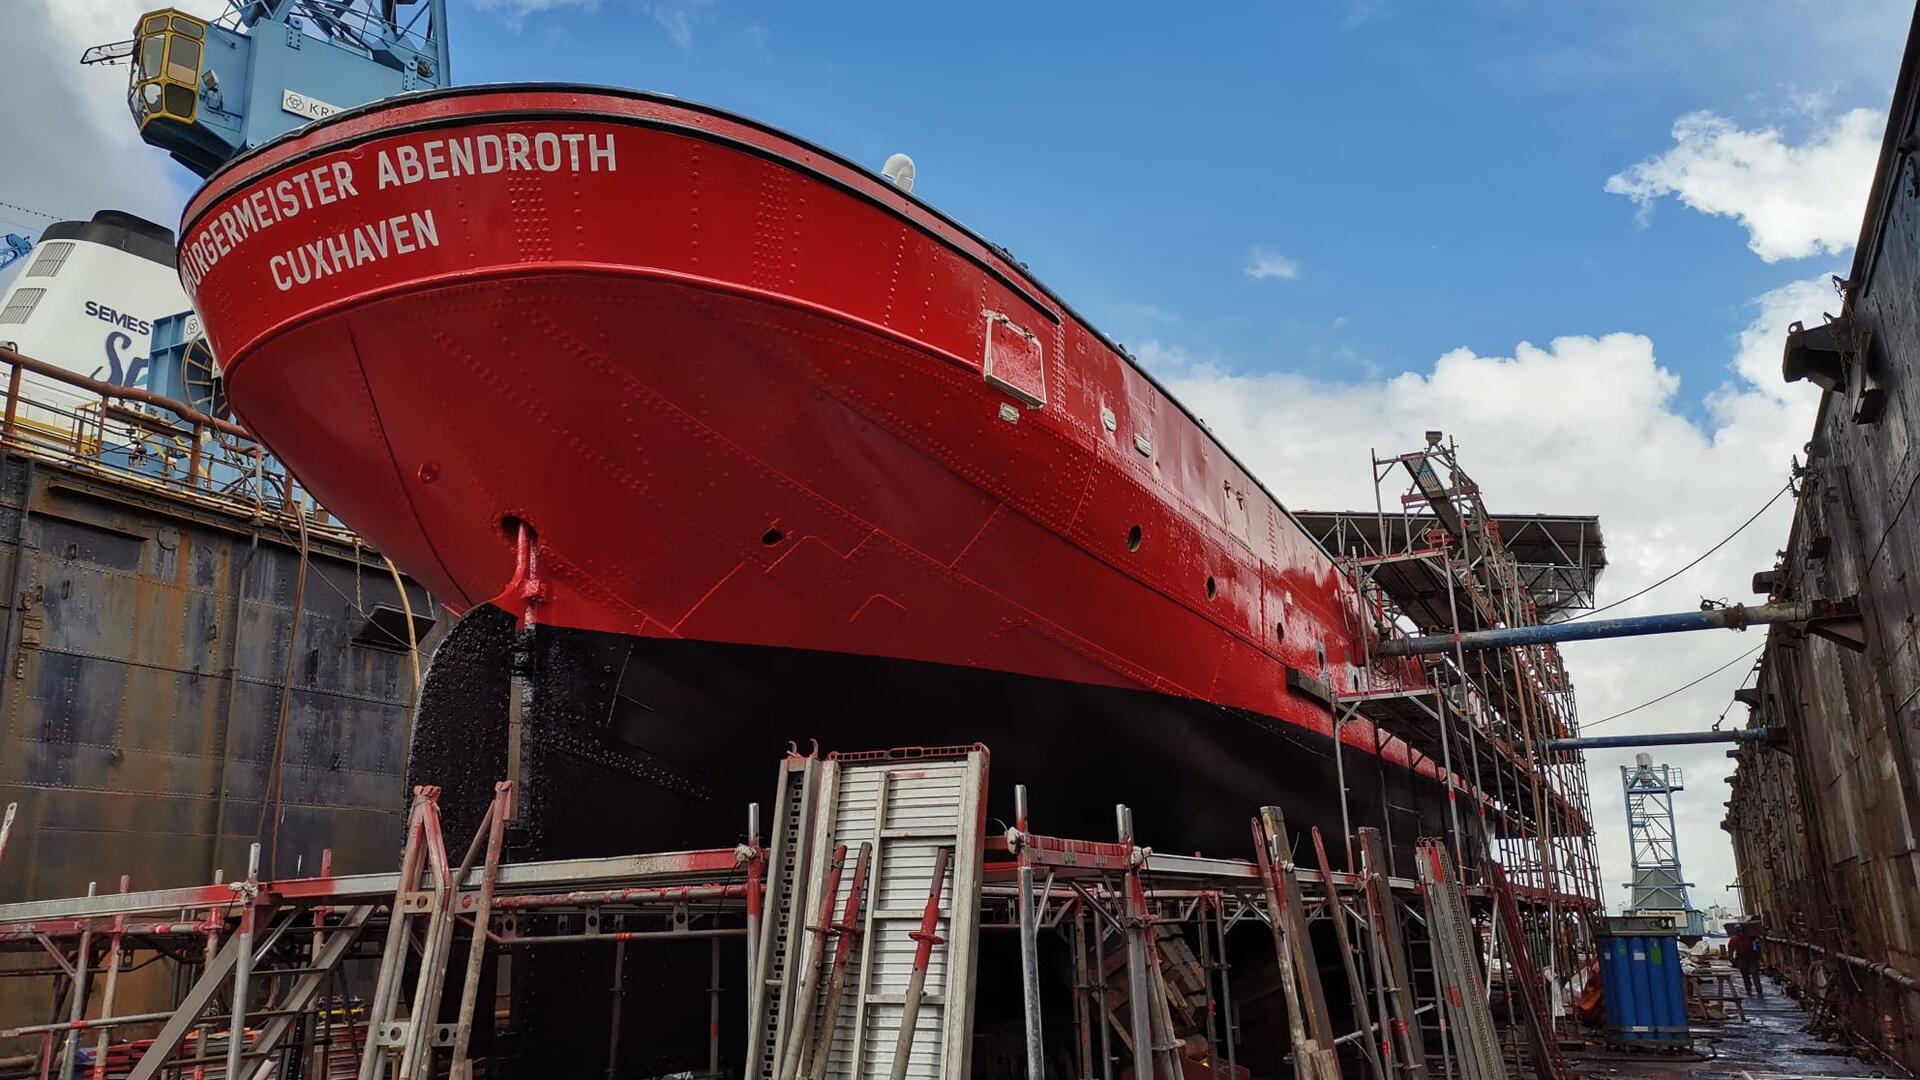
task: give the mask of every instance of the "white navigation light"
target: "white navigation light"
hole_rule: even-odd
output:
[[[915,180],[915,165],[911,157],[903,153],[895,153],[885,160],[881,173],[890,183],[906,192],[912,192]]]

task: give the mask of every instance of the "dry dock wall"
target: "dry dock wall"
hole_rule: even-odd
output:
[[[409,656],[367,617],[401,605],[392,575],[376,554],[312,534],[296,640],[293,616],[301,578],[297,526],[194,508],[134,486],[7,454],[0,466],[0,804],[19,803],[18,820],[0,868],[0,902],[84,893],[91,880],[107,891],[126,873],[136,889],[205,883],[216,869],[243,876],[249,843],[266,837],[261,822],[284,691],[287,703],[277,871],[315,873],[321,848],[333,848],[335,873],[390,869],[397,848],[413,678]],[[422,617],[436,616],[424,589],[409,583],[409,602]],[[404,636],[404,617],[379,624]],[[437,628],[422,643],[422,661],[437,639]]]
[[[1750,695],[1753,723],[1769,727],[1769,743],[1740,748],[1725,825],[1733,839],[1746,911],[1765,919],[1766,959],[1808,991],[1818,1023],[1884,1050],[1910,1069],[1920,1070],[1920,782],[1920,558],[1920,170],[1915,49],[1911,38],[1867,215],[1830,349],[1801,352],[1798,364],[1829,382],[1809,445],[1790,537],[1772,577],[1755,583],[1778,599],[1858,596],[1864,618],[1865,648],[1858,654],[1813,634],[1779,626],[1771,630],[1757,687]]]
[[[336,874],[389,870],[396,864],[405,804],[404,769],[414,683],[408,653],[366,623],[373,613],[404,637],[406,624],[379,611],[401,607],[392,574],[376,555],[313,532],[297,639],[293,631],[301,575],[297,525],[195,506],[155,490],[8,453],[0,456],[0,806],[18,803],[18,817],[0,864],[0,902],[83,894],[91,881],[111,892],[127,874],[134,889],[200,884],[222,868],[230,880],[245,874],[248,846],[261,836],[282,694],[288,699],[279,839],[279,874],[317,873],[320,851],[330,846]],[[0,1028],[55,1019],[54,980],[0,977]],[[166,974],[157,966],[121,983],[119,1012],[164,1006]],[[422,664],[449,620],[440,612],[421,644]],[[407,583],[415,613],[436,617],[424,589]],[[39,1046],[0,1040],[0,1058]]]

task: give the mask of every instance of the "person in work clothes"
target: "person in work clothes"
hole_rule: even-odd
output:
[[[1759,976],[1759,940],[1745,923],[1735,927],[1727,945],[1729,959],[1742,976],[1746,992],[1755,997],[1764,997]]]

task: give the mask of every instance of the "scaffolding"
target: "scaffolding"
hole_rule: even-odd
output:
[[[1378,767],[1380,747],[1399,739],[1446,778],[1448,826],[1454,860],[1467,880],[1483,884],[1488,859],[1504,868],[1544,967],[1564,981],[1579,974],[1591,949],[1591,918],[1603,908],[1584,757],[1577,751],[1551,751],[1546,742],[1579,733],[1574,690],[1556,646],[1546,644],[1468,652],[1459,648],[1413,660],[1372,656],[1345,688],[1334,687],[1336,733],[1354,726]],[[1607,561],[1598,521],[1592,517],[1490,514],[1454,443],[1429,431],[1423,448],[1373,459],[1374,511],[1302,513],[1295,517],[1342,565],[1359,599],[1359,616],[1373,636],[1446,635],[1570,618],[1593,607],[1596,580]],[[1343,753],[1354,737],[1335,738]]]
[[[1067,839],[1032,831],[1024,786],[1016,789],[1015,825],[999,836],[983,834],[986,747],[975,746],[827,756],[790,754],[782,764],[771,843],[762,844],[759,808],[749,808],[744,842],[694,851],[514,864],[501,855],[514,786],[506,781],[457,862],[440,827],[437,788],[416,788],[400,869],[393,873],[271,880],[257,876],[189,888],[114,893],[0,905],[0,950],[44,955],[54,966],[5,974],[54,980],[64,1017],[0,1033],[39,1040],[33,1075],[115,1078],[474,1076],[485,1060],[480,1031],[513,1019],[484,976],[487,958],[531,948],[644,948],[648,942],[710,940],[712,970],[689,974],[710,997],[708,1076],[721,1076],[746,1046],[749,1075],[823,1080],[883,1077],[965,1078],[973,999],[982,993],[971,960],[982,933],[1018,934],[1030,1075],[1044,1075],[1046,1050],[1071,1058],[1078,1080],[1110,1080],[1131,1062],[1133,1076],[1246,1078],[1240,1057],[1257,1025],[1235,1000],[1259,992],[1227,959],[1248,954],[1239,926],[1265,926],[1290,1029],[1285,1042],[1298,1080],[1494,1077],[1529,1071],[1545,1080],[1570,1078],[1523,912],[1531,903],[1497,873],[1477,885],[1456,878],[1448,844],[1421,841],[1418,878],[1393,875],[1380,829],[1356,831],[1357,866],[1334,870],[1319,830],[1294,835],[1277,807],[1250,808],[1252,858],[1177,857],[1138,845],[1131,810],[1116,807],[1114,841]],[[172,1007],[145,1013],[115,1014],[121,973],[156,962],[175,969]],[[740,939],[754,1001],[745,1030],[722,1031],[722,942]],[[1056,941],[1067,975],[1048,980],[1038,960],[1040,939]],[[1064,1015],[1068,1031],[1042,1032],[1042,1017]],[[1065,984],[1065,1009],[1043,1006]]]

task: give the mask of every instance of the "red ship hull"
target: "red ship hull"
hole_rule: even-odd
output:
[[[183,227],[183,275],[225,369],[234,407],[325,502],[457,610],[497,598],[515,570],[508,520],[537,529],[543,578],[539,622],[602,632],[805,649],[941,663],[1171,695],[1242,709],[1324,735],[1332,729],[1324,703],[1289,689],[1289,668],[1346,689],[1410,674],[1363,670],[1349,590],[1332,562],[1248,474],[1144,373],[998,251],[877,178],[792,138],[704,108],[631,93],[528,87],[425,94],[321,123],[234,163],[192,200]],[[1371,753],[1374,735],[1359,723],[1342,732],[1352,746]]]
[[[1134,805],[1143,839],[1171,850],[1245,851],[1248,815],[1263,802],[1283,805],[1297,828],[1344,824],[1327,694],[1415,684],[1418,667],[1364,664],[1366,624],[1338,567],[1198,423],[1125,356],[994,247],[865,171],[793,138],[709,109],[635,93],[519,86],[421,94],[332,118],[235,161],[192,200],[182,229],[182,274],[224,369],[233,406],[321,500],[465,617],[433,657],[415,726],[409,778],[443,785],[456,832],[507,768],[509,667],[531,678],[520,748],[526,801],[514,847],[522,855],[565,856],[712,844],[714,823],[766,792],[769,759],[788,739],[815,735],[832,748],[985,741],[993,751],[995,784],[1032,783],[1040,828],[1065,835],[1107,836],[1115,800]],[[1398,846],[1447,827],[1436,764],[1359,722],[1341,726],[1351,824],[1385,825]],[[516,1025],[562,1033],[604,1006],[605,958],[524,963]],[[661,995],[649,1005],[651,1058],[622,1065],[666,1072],[705,1057],[703,1047],[658,1039],[659,1030],[705,1030],[700,995]],[[536,574],[519,577],[522,527],[537,535]],[[589,1041],[571,1039],[574,1073],[598,1070]]]

